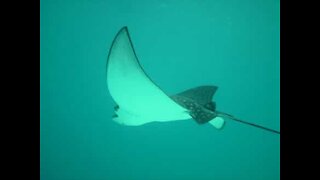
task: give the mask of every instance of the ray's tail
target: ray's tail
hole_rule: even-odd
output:
[[[255,124],[241,120],[229,114],[221,112],[217,112],[218,114],[218,116],[227,118],[238,122],[252,126],[258,128],[271,132],[278,134],[280,134],[280,131],[278,131],[268,128]]]

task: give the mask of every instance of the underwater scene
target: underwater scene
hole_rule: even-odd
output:
[[[40,0],[40,180],[276,180],[280,179],[280,0]]]

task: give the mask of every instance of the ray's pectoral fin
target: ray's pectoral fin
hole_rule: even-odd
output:
[[[224,120],[221,118],[217,118],[217,114],[215,113],[216,105],[212,100],[213,95],[214,95],[218,88],[217,86],[200,86],[198,87],[192,88],[177,94],[171,97],[177,102],[177,103],[184,107],[188,109],[189,111],[190,116],[199,124],[204,124],[208,122],[218,129],[222,128],[224,124]]]
[[[211,108],[215,108],[215,104],[212,104],[211,100],[218,88],[217,86],[200,86],[195,88],[189,89],[187,90],[177,94],[179,96],[180,96],[192,99],[193,100],[199,104],[205,106],[207,106]]]
[[[135,52],[133,46],[127,27],[123,27],[116,35],[110,48],[107,63],[107,81],[109,93],[118,106],[114,107],[116,115],[112,118],[117,122],[124,125],[136,126],[155,121],[169,121],[189,119],[189,115],[185,113],[185,109],[176,103],[150,79],[143,69],[139,62]]]
[[[204,124],[208,122],[214,118],[216,116],[210,113],[206,113],[202,108],[201,111],[203,112],[196,111],[199,109],[196,109],[189,112],[189,113],[192,118],[196,121],[196,123],[200,124]]]

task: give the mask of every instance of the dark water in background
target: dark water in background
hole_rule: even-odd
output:
[[[41,150],[41,180],[77,179],[89,180],[106,179],[219,179],[269,180],[280,179],[280,136],[228,120],[223,130],[219,131],[208,124],[199,126],[192,120],[163,123],[153,123],[137,127],[120,126],[111,120],[114,103],[108,93],[106,81],[106,61],[108,50],[115,35],[122,26],[128,26],[137,54],[143,67],[150,77],[167,93],[172,94],[201,85],[215,85],[220,86],[214,98],[218,109],[227,112],[245,120],[279,130],[280,126],[280,49],[279,45],[280,27],[280,4],[278,0],[142,0],[41,0],[41,80],[41,111],[40,134]]]

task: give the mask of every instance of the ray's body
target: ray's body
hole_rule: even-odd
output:
[[[218,129],[222,128],[225,122],[223,118],[226,118],[275,133],[281,134],[280,132],[238,119],[233,116],[222,112],[216,111],[216,103],[211,100],[218,87],[214,86],[201,86],[184,91],[175,95],[169,96],[152,81],[144,71],[137,58],[129,34],[127,27],[123,27],[117,34],[112,43],[109,53],[107,63],[107,82],[109,91],[112,97],[117,104],[115,107],[115,115],[113,116],[113,120],[121,124],[131,126],[137,126],[152,122],[165,122],[190,119],[194,119],[199,124],[209,123]]]

